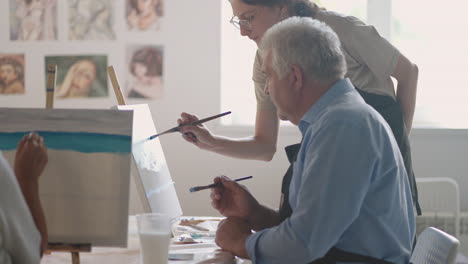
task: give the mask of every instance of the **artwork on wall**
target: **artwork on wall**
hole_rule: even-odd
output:
[[[127,242],[128,211],[133,111],[67,109],[0,108],[0,122],[5,125],[0,126],[0,149],[12,166],[18,142],[25,134],[34,131],[43,137],[48,150],[48,163],[39,182],[39,191],[48,227],[49,241],[67,243],[90,243],[94,246],[125,246]]]
[[[41,40],[57,40],[57,7],[56,9],[57,0],[10,0],[10,40],[34,40],[32,41]]]
[[[91,56],[46,56],[45,61],[45,65],[52,64],[56,64],[58,69],[57,72],[57,85],[55,95],[58,99],[75,98],[103,97],[108,95],[107,78],[107,56],[97,55]]]
[[[127,25],[129,30],[134,31],[152,31],[159,30],[161,23],[163,15],[163,0],[126,0],[126,19]]]
[[[113,29],[114,23],[114,18],[113,9],[114,0],[69,0],[69,40],[113,40],[117,37]]]
[[[24,77],[25,69],[24,58],[24,54],[0,54],[0,95],[21,94],[25,94]]]
[[[9,18],[9,23],[0,24],[0,63],[4,64],[0,78],[0,105],[15,107],[40,106],[45,96],[46,86],[46,70],[48,64],[57,64],[57,69],[55,93],[56,103],[55,107],[64,108],[99,108],[116,104],[107,74],[107,65],[113,65],[119,78],[123,94],[131,103],[135,102],[139,103],[163,99],[165,94],[165,81],[164,65],[166,59],[165,34],[162,22],[166,19],[165,0],[125,0],[121,1],[109,0],[8,0],[0,2],[0,17]]]
[[[149,46],[133,45],[127,47],[127,63],[128,67],[126,88],[125,93],[128,98],[140,98],[157,99],[162,97],[163,93],[163,51],[162,47],[154,46]]]

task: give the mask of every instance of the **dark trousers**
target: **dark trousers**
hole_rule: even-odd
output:
[[[356,89],[367,103],[375,109],[387,122],[392,130],[394,136],[399,147],[403,159],[407,174],[412,194],[412,198],[418,215],[421,215],[421,210],[418,199],[418,193],[412,163],[410,143],[407,134],[402,111],[399,103],[389,96],[379,95],[363,91],[357,88]]]

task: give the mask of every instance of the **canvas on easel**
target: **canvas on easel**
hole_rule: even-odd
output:
[[[144,104],[138,105],[120,105],[116,107],[121,110],[133,110],[134,114],[133,125],[133,138],[132,151],[134,159],[134,169],[132,169],[132,175],[145,212],[162,213],[168,214],[172,221],[176,220],[182,215],[182,211],[172,178],[160,143],[159,138],[148,140],[150,136],[157,134],[148,105]]]
[[[0,108],[0,144],[0,148],[12,165],[13,163],[17,144],[23,135],[33,131],[42,136],[48,149],[49,161],[39,183],[40,189],[40,197],[48,226],[49,242],[54,242],[74,244],[89,243],[93,246],[116,246],[125,247],[127,243],[129,186],[130,171],[133,111],[69,109],[36,109]]]

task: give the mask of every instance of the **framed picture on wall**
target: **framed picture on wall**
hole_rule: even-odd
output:
[[[10,8],[9,7],[10,17],[10,40],[22,40],[26,41],[49,40],[57,40],[57,0],[9,0]]]
[[[69,0],[69,40],[116,40],[116,35],[114,29],[114,0]]]
[[[126,88],[125,91],[126,97],[133,98],[160,99],[163,95],[163,48],[159,46],[135,45],[131,45],[127,47],[127,63],[128,67]]]
[[[57,85],[55,93],[56,98],[60,99],[75,98],[108,97],[107,74],[107,56],[103,55],[90,55],[86,56],[45,56],[45,67],[49,64],[57,64]]]
[[[113,65],[120,80],[123,94],[131,102],[148,102],[152,100],[165,101],[166,75],[164,71],[167,54],[167,31],[174,25],[163,24],[170,12],[172,3],[165,0],[35,0],[0,0],[0,16],[9,20],[0,25],[0,32],[4,33],[0,41],[0,62],[4,64],[0,78],[0,105],[13,107],[23,106],[40,107],[46,95],[47,77],[47,64],[57,64],[55,96],[56,108],[102,108],[115,103],[112,88],[107,76],[107,66]]]
[[[23,94],[25,93],[24,77],[25,71],[25,63],[23,54],[0,54],[0,95]]]
[[[126,0],[126,18],[127,26],[130,31],[156,31],[160,30],[162,18],[163,18],[163,0]]]

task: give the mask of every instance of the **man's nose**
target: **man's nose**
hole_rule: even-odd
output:
[[[247,36],[251,31],[248,27],[241,24],[240,27],[240,32],[241,36]]]

